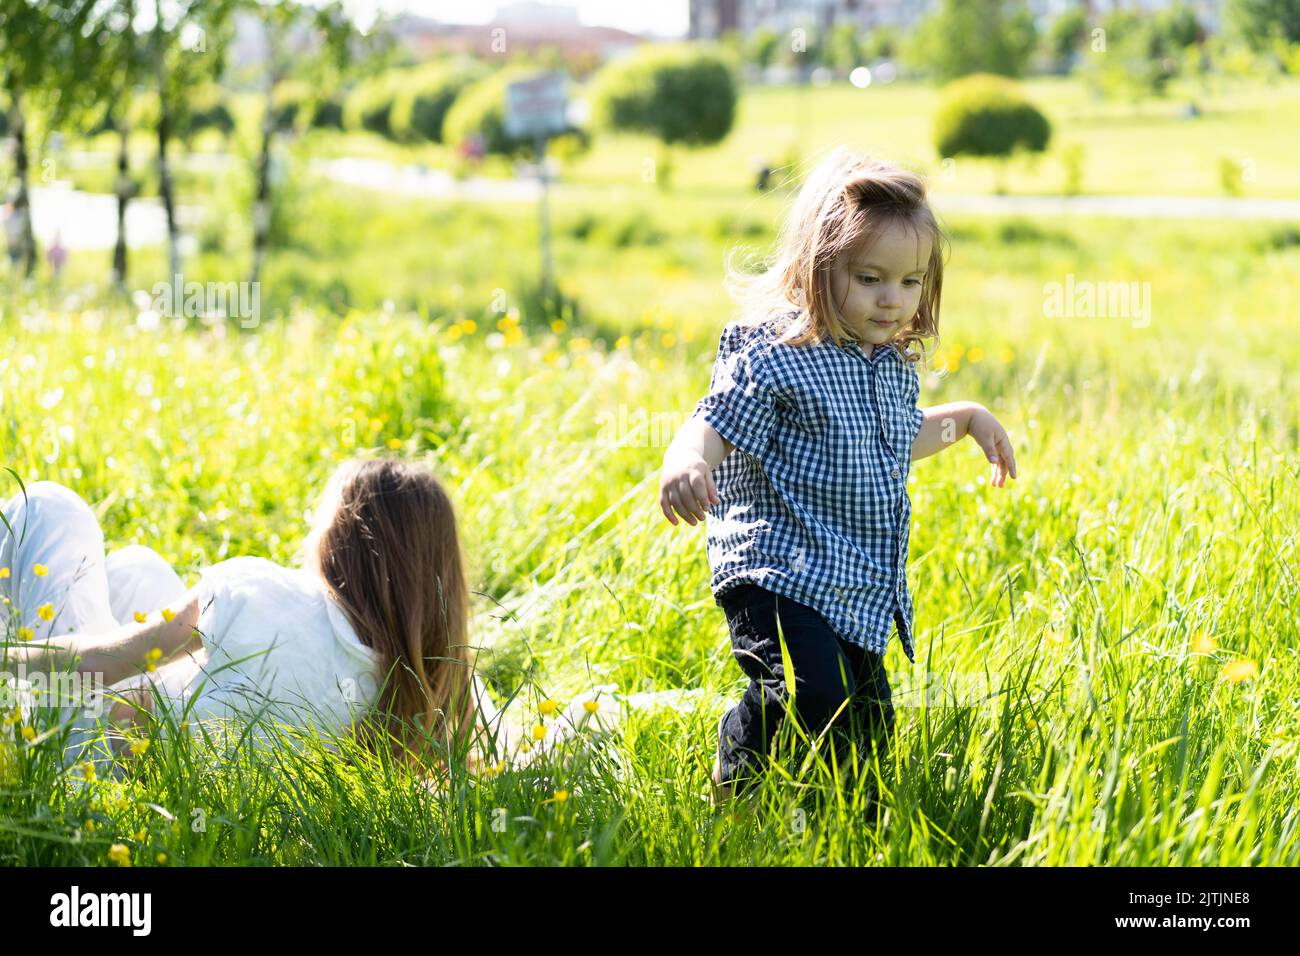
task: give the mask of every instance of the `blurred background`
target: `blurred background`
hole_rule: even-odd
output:
[[[1055,218],[1068,213],[1165,219],[1199,216],[1296,221],[1300,184],[1300,3],[1283,0],[1160,2],[953,0],[679,0],[657,4],[428,2],[395,0],[320,5],[246,0],[5,0],[0,127],[8,159],[3,172],[7,289],[49,304],[77,304],[151,290],[158,281],[257,282],[259,317],[286,313],[295,302],[341,314],[352,308],[488,311],[504,289],[531,323],[582,315],[616,333],[631,301],[680,313],[727,307],[718,284],[725,245],[770,241],[788,193],[824,149],[841,142],[904,163],[927,176],[939,213]],[[522,80],[550,83],[551,113],[535,131],[508,121],[508,87]]]

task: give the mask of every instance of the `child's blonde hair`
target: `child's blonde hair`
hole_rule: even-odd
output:
[[[926,200],[925,183],[918,175],[891,163],[840,146],[825,157],[806,178],[780,231],[775,259],[760,274],[749,274],[729,266],[725,286],[741,305],[741,322],[760,325],[779,312],[797,310],[801,314],[783,330],[782,341],[794,344],[831,340],[839,344],[851,338],[831,304],[829,275],[837,258],[879,232],[879,228],[895,222],[931,239],[931,250],[918,311],[892,339],[910,362],[925,357],[925,339],[937,339],[945,245],[949,242]]]

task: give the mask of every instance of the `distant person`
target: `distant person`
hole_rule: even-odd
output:
[[[54,283],[58,283],[67,258],[67,251],[61,241],[61,231],[57,229],[47,250],[47,259],[52,271]]]

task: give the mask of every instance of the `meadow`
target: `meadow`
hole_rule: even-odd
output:
[[[886,658],[897,706],[898,742],[883,765],[830,769],[823,760],[780,763],[751,801],[716,811],[706,801],[719,709],[744,688],[708,585],[703,528],[670,527],[656,506],[657,469],[673,428],[705,390],[717,335],[732,313],[721,285],[723,257],[738,246],[765,252],[784,198],[689,188],[719,159],[704,155],[676,194],[635,183],[584,193],[580,181],[556,204],[557,270],[569,304],[561,317],[540,313],[533,290],[535,211],[531,206],[402,201],[307,183],[291,245],[270,263],[262,324],[161,318],[84,292],[103,255],[75,255],[61,289],[11,290],[0,325],[5,463],[23,478],[64,481],[96,506],[111,548],[138,541],[156,548],[191,582],[203,565],[245,553],[291,562],[315,495],[336,463],[358,453],[398,454],[427,460],[453,491],[476,594],[475,640],[490,688],[545,724],[539,703],[614,684],[623,692],[690,689],[682,707],[632,714],[621,732],[561,759],[427,789],[387,761],[321,749],[214,753],[188,740],[141,747],[129,779],[85,775],[55,759],[57,735],[27,743],[13,720],[14,746],[0,751],[0,862],[7,864],[317,864],[1294,865],[1300,861],[1300,679],[1296,518],[1300,513],[1300,395],[1289,380],[1300,361],[1300,233],[1272,223],[953,217],[940,332],[922,376],[921,405],[972,398],[994,410],[1014,439],[1021,478],[997,490],[973,442],[914,465],[910,582],[918,614],[915,667],[893,640]],[[1135,283],[1140,294],[1116,314],[1050,308],[1049,285]],[[229,279],[240,248],[216,243],[196,261],[195,279]],[[150,276],[163,264],[157,249],[134,256],[133,275]]]

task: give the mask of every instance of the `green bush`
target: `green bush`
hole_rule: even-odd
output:
[[[365,130],[386,137],[393,137],[391,122],[393,108],[397,93],[397,76],[390,72],[363,80],[347,96],[343,105],[343,128],[352,131]]]
[[[688,44],[647,44],[626,58],[612,62],[598,74],[593,95],[593,110],[596,124],[623,131],[651,134],[666,144],[704,145],[722,141],[733,127],[739,93],[734,63],[722,48]]]
[[[343,105],[338,99],[332,97],[318,100],[314,109],[310,125],[314,128],[323,128],[342,129],[344,122],[344,110]]]
[[[278,85],[274,97],[275,125],[278,130],[287,131],[306,126],[317,128],[327,127],[342,128],[343,116],[343,107],[337,100],[319,94],[308,84],[298,81],[287,81]]]
[[[990,74],[975,74],[950,83],[943,92],[934,122],[935,144],[940,155],[946,157],[965,155],[985,157],[1006,157],[1019,150],[1042,152],[1047,148],[1051,134],[1051,126],[1046,116],[1024,97],[1014,81]]]
[[[442,142],[445,117],[458,96],[468,86],[481,79],[489,72],[487,67],[479,61],[465,59],[435,62],[413,70],[403,72],[396,84],[396,93],[389,122],[394,136],[398,140]]]
[[[210,85],[193,92],[181,109],[177,109],[177,117],[175,131],[180,138],[188,142],[204,130],[215,129],[228,138],[233,132],[235,127],[234,117],[227,104],[224,91],[218,86]]]

